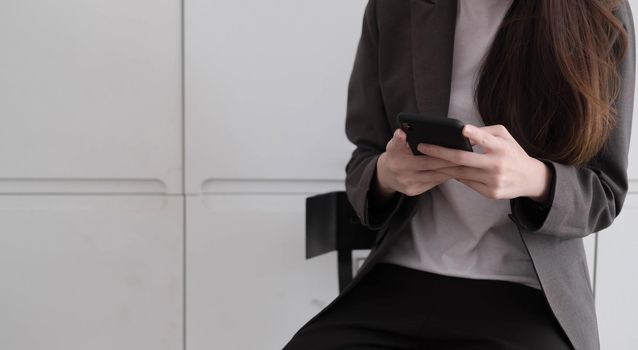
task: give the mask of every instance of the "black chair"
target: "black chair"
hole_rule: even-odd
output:
[[[352,250],[371,249],[375,243],[377,231],[373,231],[361,224],[344,191],[336,191],[313,196],[306,199],[306,260],[335,250],[338,252],[338,270],[339,288],[341,292],[353,278],[352,257]]]

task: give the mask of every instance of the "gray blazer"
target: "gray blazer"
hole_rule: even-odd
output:
[[[419,195],[411,197],[398,192],[387,208],[374,208],[368,201],[368,194],[376,169],[376,162],[397,127],[396,115],[403,111],[447,115],[449,102],[454,34],[458,0],[370,0],[365,11],[363,29],[349,86],[346,122],[346,136],[356,147],[346,167],[346,193],[362,223],[378,232],[376,244],[354,279],[335,300],[309,322],[328,309],[364,277],[399,236],[408,233]],[[577,350],[599,350],[596,314],[582,238],[610,226],[620,212],[628,190],[627,167],[633,112],[635,57],[633,18],[629,4],[626,0],[616,13],[630,33],[628,53],[621,65],[622,89],[616,105],[619,121],[607,142],[608,147],[600,151],[586,167],[578,168],[546,159],[539,159],[550,166],[554,175],[551,183],[549,211],[539,212],[528,197],[510,198],[511,214],[507,215],[516,225],[530,255],[549,306]]]

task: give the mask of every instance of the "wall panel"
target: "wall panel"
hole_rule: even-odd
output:
[[[242,1],[219,0],[214,1],[189,0],[186,7],[186,130],[187,194],[206,192],[202,187],[208,181],[219,179],[278,180],[341,180],[345,174],[345,165],[353,146],[346,140],[344,127],[347,85],[362,24],[362,13],[367,0],[343,1],[338,0],[316,1],[283,0],[271,1],[252,0]]]
[[[611,227],[599,233],[597,272],[597,290],[596,299],[601,341],[601,349],[606,350],[615,350],[634,349],[638,348],[638,335],[635,330],[638,323],[638,302],[635,297],[638,293],[638,260],[635,255],[638,250],[638,236],[635,229],[638,224],[638,194],[634,194],[628,196],[620,214]]]
[[[114,193],[181,193],[182,170],[181,149],[182,140],[181,99],[181,29],[180,0],[48,1],[3,0],[0,4],[0,112],[3,125],[0,129],[0,193]]]
[[[174,196],[36,196],[2,195],[0,199],[0,275],[2,279],[0,296],[0,348],[26,350],[111,349],[141,349],[182,350],[182,305],[183,301],[182,280],[182,226],[182,198]]]
[[[328,304],[338,293],[336,253],[331,253],[309,260],[305,260],[305,197],[311,194],[237,194],[214,194],[188,198],[187,211],[187,341],[189,349],[224,349],[233,350],[256,349],[280,349],[306,321]]]

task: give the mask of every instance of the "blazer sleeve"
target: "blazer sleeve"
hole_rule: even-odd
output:
[[[542,207],[528,197],[510,198],[511,218],[517,223],[533,233],[549,235],[564,239],[583,237],[609,227],[621,211],[628,189],[628,160],[632,123],[635,77],[635,33],[632,13],[629,3],[625,1],[616,14],[627,30],[629,36],[627,51],[619,66],[621,81],[620,93],[615,103],[617,114],[617,123],[604,146],[589,163],[580,167],[566,165],[555,161],[542,158],[537,158],[548,165],[553,175],[549,191],[549,205]]]
[[[378,58],[379,36],[376,13],[376,0],[369,0],[364,13],[363,26],[348,87],[348,94],[345,127],[346,135],[349,141],[356,146],[346,166],[346,178],[345,182],[347,196],[357,215],[363,225],[373,230],[377,230],[386,227],[405,199],[406,195],[400,192],[395,193],[394,197],[382,206],[372,201],[370,195],[373,181],[376,176],[376,165],[379,157],[392,137],[394,131],[388,122],[379,82],[378,65]]]

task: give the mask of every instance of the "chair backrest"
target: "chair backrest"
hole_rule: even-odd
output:
[[[336,191],[308,197],[306,201],[306,258],[309,259],[336,250],[338,254],[338,269],[339,287],[341,291],[353,278],[352,262],[352,250],[371,249],[374,245],[377,232],[362,225],[350,203],[345,191]]]

